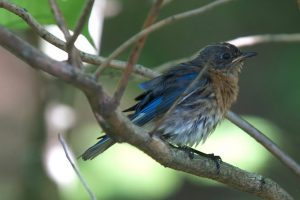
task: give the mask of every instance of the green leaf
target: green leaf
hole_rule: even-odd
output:
[[[50,6],[48,0],[11,0],[10,2],[18,6],[23,8],[33,16],[40,24],[45,25],[56,24],[55,19],[51,11]],[[57,0],[59,6],[63,14],[68,27],[72,31],[76,25],[78,19],[85,2],[84,0]],[[0,24],[9,28],[16,29],[24,29],[29,27],[26,22],[18,16],[4,9],[2,9],[0,13]],[[93,44],[92,40],[89,34],[88,30],[87,21],[84,28],[81,33]]]

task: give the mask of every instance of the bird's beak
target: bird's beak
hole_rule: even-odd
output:
[[[257,53],[255,52],[246,52],[242,53],[239,57],[236,58],[232,61],[233,63],[242,61],[246,58],[252,57],[257,55]]]
[[[257,53],[255,52],[246,52],[242,53],[241,57],[246,58],[252,57],[257,55]]]

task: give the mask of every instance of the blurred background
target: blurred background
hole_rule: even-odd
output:
[[[259,199],[248,194],[237,191],[219,183],[165,168],[140,151],[126,144],[117,144],[102,155],[91,161],[85,162],[76,158],[86,149],[96,142],[96,138],[103,134],[95,120],[84,94],[71,86],[45,73],[34,70],[0,46],[0,185],[0,199],[18,200],[23,199],[41,199],[80,200],[89,198],[66,158],[57,137],[58,133],[63,134],[70,147],[70,151],[78,165],[83,176],[98,199],[111,200],[141,199],[162,200],[200,199],[249,200]],[[240,92],[238,100],[232,110],[244,117],[266,134],[299,163],[300,159],[299,151],[300,141],[299,128],[300,114],[300,43],[267,43],[244,48],[243,50],[258,52],[258,56],[246,63],[240,79]],[[147,41],[138,63],[153,69],[167,61],[190,56],[206,45],[211,43],[230,40],[238,37],[259,34],[300,33],[300,16],[299,7],[296,0],[263,0],[241,1],[236,0],[223,5],[203,14],[180,21],[151,34]],[[201,151],[218,155],[225,161],[248,171],[261,174],[274,180],[296,198],[300,199],[299,179],[285,166],[244,132],[225,120],[205,143],[197,148]],[[107,56],[117,47],[132,35],[139,31],[152,3],[150,0],[96,0],[95,8],[91,17],[89,30],[101,56]],[[44,42],[23,24],[23,29],[13,29],[22,37],[54,58],[60,60],[66,59],[66,55]],[[165,4],[161,10],[159,20],[174,14],[196,8],[211,2],[194,0],[185,1],[173,0]],[[57,29],[43,19],[53,19],[46,0],[38,4],[43,13],[38,13],[34,8],[35,0],[23,2],[19,0],[13,2],[24,7],[42,23],[50,25],[46,29],[59,35]],[[76,0],[58,1],[63,8],[68,22],[72,28],[82,8],[82,1]],[[146,79],[133,76],[122,102],[121,108],[126,108],[134,103],[132,99],[141,92],[137,85]],[[112,92],[119,80],[120,72],[109,68],[101,78],[101,82],[105,84],[106,90]],[[10,13],[2,11],[3,16],[1,24],[12,28],[19,23]],[[77,46],[88,52],[97,53],[88,42],[91,38],[86,39],[82,36]],[[128,50],[118,58],[126,61],[130,51]]]

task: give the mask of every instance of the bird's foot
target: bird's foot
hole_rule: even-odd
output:
[[[190,159],[194,159],[195,154],[198,155],[203,156],[210,159],[214,161],[216,165],[217,173],[218,175],[220,172],[220,165],[222,161],[221,157],[219,156],[217,156],[213,154],[207,154],[192,148],[187,146],[175,146],[171,145],[174,147],[181,150],[186,152],[188,155]]]

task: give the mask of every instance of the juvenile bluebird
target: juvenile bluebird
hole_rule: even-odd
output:
[[[239,75],[245,59],[256,55],[256,52],[241,52],[238,48],[231,44],[227,43],[219,43],[206,46],[201,50],[198,56],[190,61],[176,65],[165,72],[161,75],[153,79],[140,84],[141,89],[145,91],[134,99],[138,102],[134,105],[123,112],[132,112],[127,116],[136,126],[144,126],[150,123],[157,124],[156,134],[169,143],[178,147],[192,147],[204,142],[217,125],[224,117],[226,113],[230,108],[232,104],[236,101],[239,89],[238,84]],[[85,160],[92,159],[104,151],[116,142],[108,136],[104,134],[98,142],[83,153],[82,158]],[[193,85],[185,96],[181,96],[193,81],[197,77],[204,66],[209,66],[202,75]],[[178,103],[165,118],[164,116],[175,102]],[[179,102],[175,101],[180,98]]]

